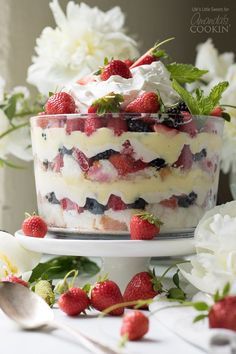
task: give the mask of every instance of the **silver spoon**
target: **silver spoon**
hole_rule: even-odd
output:
[[[79,331],[72,328],[67,325],[58,322],[54,320],[54,315],[53,311],[45,302],[42,298],[22,285],[8,282],[0,282],[0,307],[6,315],[18,324],[22,329],[39,329],[46,326],[51,326],[54,328],[61,329],[69,333],[73,336],[86,348],[93,353],[98,354],[119,354],[120,352],[98,342]]]

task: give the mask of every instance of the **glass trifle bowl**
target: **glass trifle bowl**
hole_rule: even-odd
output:
[[[39,213],[53,230],[63,230],[67,232],[90,232],[122,234],[129,232],[129,226],[131,215],[144,211],[150,212],[159,218],[163,223],[161,231],[170,233],[183,232],[195,227],[204,213],[215,205],[218,186],[219,166],[224,120],[218,117],[185,115],[176,117],[172,114],[153,114],[109,113],[100,116],[92,114],[44,115],[31,118],[32,140],[35,168],[36,189]]]

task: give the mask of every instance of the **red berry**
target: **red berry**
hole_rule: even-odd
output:
[[[105,81],[109,79],[110,76],[114,75],[118,75],[122,77],[127,79],[132,77],[132,75],[129,68],[123,61],[119,60],[113,60],[107,64],[102,70],[102,72],[100,76],[101,80]]]
[[[135,62],[131,65],[131,68],[135,68],[135,67],[143,65],[149,65],[153,62],[157,60],[158,60],[158,58],[150,54],[145,54],[145,55],[141,57]]]
[[[71,288],[65,293],[61,295],[58,301],[59,308],[68,315],[73,316],[78,315],[82,312],[83,312],[89,307],[90,303],[90,301],[85,291],[79,288]]]
[[[163,124],[156,124],[158,123],[154,124],[153,129],[156,132],[161,134],[165,134],[169,136],[169,138],[173,137],[178,134],[178,130],[174,129],[176,128],[171,128]]]
[[[76,105],[74,100],[72,96],[69,94],[65,92],[58,92],[60,93],[56,93],[50,97],[46,103],[45,108],[46,115],[47,114],[66,114],[75,113],[76,111]]]
[[[28,217],[23,221],[22,225],[22,229],[23,233],[27,236],[31,236],[35,237],[42,238],[46,235],[47,231],[48,230],[47,225],[43,219],[39,216],[37,215],[33,215]]]
[[[217,106],[217,108],[216,106],[210,114],[211,116],[215,116],[220,117],[222,116],[223,109],[219,106]]]
[[[124,132],[128,131],[128,128],[126,120],[121,118],[112,118],[112,117],[108,119],[107,128],[109,128],[113,130],[115,135],[119,136]]]
[[[155,279],[157,282],[157,280],[154,275],[153,275],[148,272],[141,272],[134,275],[134,276],[130,281],[127,286],[123,295],[123,296],[125,302],[133,301],[150,299],[155,297],[159,292],[156,287],[156,290],[155,287]]]
[[[111,306],[123,303],[123,297],[119,288],[117,284],[114,282],[110,280],[106,280],[101,282],[96,283],[91,292],[91,305],[96,309],[99,311],[103,311]],[[118,316],[123,314],[124,313],[124,309],[125,308],[121,307],[120,308],[113,310],[108,314]]]
[[[55,172],[60,172],[61,169],[64,165],[63,155],[59,153],[53,160],[52,165],[52,170]]]
[[[160,232],[160,228],[161,222],[156,218],[152,215],[147,213],[133,215],[130,221],[130,235],[132,240],[150,240],[154,238]]]
[[[140,160],[135,161],[130,155],[125,154],[121,154],[117,153],[110,156],[109,160],[117,170],[119,175],[123,176],[129,173],[133,173],[143,169],[147,166],[147,164]]]
[[[236,331],[236,296],[228,296],[223,299],[215,303],[210,310],[208,317],[209,321],[209,327],[212,328],[222,328],[229,329],[235,331]]]
[[[118,196],[111,194],[108,201],[107,206],[108,209],[113,209],[111,210],[117,211],[127,209],[127,207],[126,205],[119,196]]]
[[[193,156],[191,151],[189,145],[184,145],[184,146],[178,159],[173,165],[176,168],[180,167],[181,168],[186,170],[191,168],[193,163]]]
[[[129,103],[125,110],[126,112],[135,113],[157,113],[159,110],[160,106],[158,96],[156,93],[152,92],[146,92],[138,96],[133,102]]]
[[[94,117],[91,116],[85,119],[85,125],[84,130],[85,132],[88,136],[95,132],[95,131],[103,126],[103,121],[101,117],[96,116]]]
[[[133,65],[134,61],[135,60],[127,59],[125,60],[124,61],[124,62],[129,68]]]
[[[183,112],[181,113],[184,117],[183,118],[183,122],[182,124],[178,126],[179,131],[188,133],[192,138],[196,136],[198,131],[197,128],[197,127],[191,115],[187,112]]]
[[[130,312],[123,317],[122,325],[121,330],[120,332],[122,336],[127,336],[128,340],[132,341],[141,339],[148,331],[149,329],[149,321],[148,317],[143,314],[142,312],[136,310],[131,312]]]
[[[165,199],[160,202],[161,205],[165,207],[173,209],[177,208],[178,204],[178,202],[176,198],[174,197],[170,197],[169,199]]]
[[[2,282],[8,282],[17,283],[26,287],[29,287],[29,283],[16,276],[12,275],[9,275],[1,279]]]
[[[82,118],[67,118],[66,125],[66,132],[69,134],[74,131],[79,131],[83,132],[84,130],[84,119]]]
[[[88,113],[96,113],[97,112],[97,108],[99,108],[95,105],[91,105],[88,109]]]
[[[76,148],[73,151],[72,155],[75,160],[79,163],[80,167],[83,172],[87,172],[88,171],[90,166],[89,161],[89,160],[83,152]]]

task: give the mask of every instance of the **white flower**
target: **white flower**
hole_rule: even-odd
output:
[[[50,91],[54,91],[59,88],[84,76],[97,69],[103,62],[105,57],[111,58],[112,57],[123,59],[136,57],[138,53],[136,48],[137,44],[133,39],[124,34],[124,15],[119,7],[115,7],[107,12],[103,12],[96,7],[92,8],[83,3],[79,5],[71,1],[68,3],[65,15],[59,5],[57,0],[53,0],[50,5],[57,27],[54,29],[50,27],[46,27],[37,40],[37,44],[35,49],[37,56],[33,57],[33,63],[29,68],[27,81],[36,86],[41,93],[46,94]]]
[[[5,159],[7,154],[8,154],[8,150],[9,134],[8,134],[1,138],[0,139],[0,157],[1,159]],[[0,109],[0,135],[1,135],[7,131],[10,127],[10,124],[8,119],[2,109]]]
[[[13,274],[19,276],[26,272],[31,271],[39,262],[42,254],[28,251],[21,246],[15,237],[10,234],[6,232],[0,231],[0,278],[4,277],[9,274]]]
[[[222,290],[226,283],[230,281],[231,285],[236,283],[236,201],[234,201],[224,205],[218,206],[208,211],[200,221],[195,231],[194,241],[197,254],[191,258],[191,264],[183,264],[179,266],[181,272],[185,278],[197,288],[202,291],[212,294],[216,292],[217,289]]]

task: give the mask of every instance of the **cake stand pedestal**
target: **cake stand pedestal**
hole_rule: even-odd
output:
[[[177,234],[172,236],[164,235],[159,235],[155,240],[144,241],[125,239],[104,239],[106,238],[99,239],[88,236],[69,236],[63,237],[49,233],[43,239],[25,236],[18,230],[15,235],[23,247],[31,251],[54,255],[64,255],[94,257],[100,257],[103,259],[101,272],[103,275],[108,273],[110,279],[114,280],[120,287],[123,291],[132,276],[139,272],[144,271],[148,268],[149,262],[151,257],[169,257],[173,256],[178,257],[194,253],[194,249],[192,233]]]

